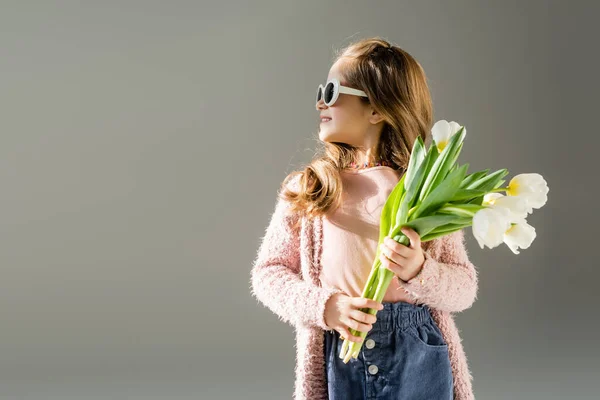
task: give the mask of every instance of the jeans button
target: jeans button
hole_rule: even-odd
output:
[[[370,365],[368,368],[369,373],[373,375],[377,374],[378,370],[378,367],[375,365]]]
[[[367,349],[371,349],[374,348],[375,344],[375,341],[372,339],[368,339],[365,343],[365,345]]]

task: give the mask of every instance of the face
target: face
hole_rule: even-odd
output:
[[[372,142],[378,140],[383,124],[381,116],[368,104],[363,102],[359,96],[340,93],[338,99],[332,106],[328,107],[321,98],[315,105],[320,114],[319,137],[321,141],[328,142],[340,142],[359,147],[368,147],[372,146]],[[349,86],[341,73],[340,67],[343,65],[343,59],[339,59],[332,66],[326,79],[337,78],[341,85]]]

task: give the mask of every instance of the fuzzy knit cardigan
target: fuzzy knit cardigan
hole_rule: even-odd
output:
[[[328,395],[324,355],[324,330],[332,331],[324,321],[325,304],[332,295],[341,291],[336,288],[321,287],[319,276],[321,267],[320,260],[322,240],[322,217],[308,218],[289,211],[289,204],[278,195],[277,204],[262,240],[250,274],[251,294],[284,322],[293,326],[296,334],[296,356],[295,379],[293,398],[297,400],[328,400]],[[473,400],[472,379],[458,329],[452,315],[471,307],[477,296],[478,280],[476,269],[469,260],[465,246],[464,234],[462,230],[420,244],[426,259],[419,274],[403,285],[405,291],[417,304],[427,304],[430,308],[432,317],[440,329],[447,344],[454,382],[454,400]],[[287,185],[293,189],[297,189],[298,180],[295,176]],[[301,217],[301,226],[295,229],[294,224]]]

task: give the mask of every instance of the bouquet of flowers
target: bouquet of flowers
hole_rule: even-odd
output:
[[[418,233],[423,243],[470,226],[479,246],[493,248],[504,242],[515,254],[519,254],[518,248],[527,249],[536,237],[535,229],[527,223],[526,218],[534,209],[541,208],[547,201],[548,186],[542,175],[535,173],[525,173],[514,176],[506,187],[501,187],[509,170],[501,169],[490,173],[489,169],[467,174],[468,164],[459,165],[457,161],[466,135],[466,128],[453,121],[439,120],[432,128],[433,143],[427,150],[420,136],[414,143],[407,170],[388,197],[381,213],[379,243],[370,274],[363,290],[362,297],[381,302],[394,275],[393,271],[381,266],[380,247],[385,237],[391,237],[397,242],[408,246],[410,241],[401,230],[407,226]],[[346,364],[351,358],[357,358],[363,344],[344,339],[340,356]],[[365,338],[367,333],[350,329],[351,334]],[[378,310],[367,308],[361,310],[374,316]]]

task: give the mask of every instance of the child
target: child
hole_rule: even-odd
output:
[[[295,327],[297,359],[294,398],[346,400],[361,399],[443,400],[473,400],[472,378],[452,314],[470,308],[477,297],[477,273],[466,252],[463,230],[423,243],[415,230],[404,230],[411,243],[407,247],[387,238],[382,248],[382,265],[396,274],[381,304],[361,297],[377,248],[381,210],[389,194],[405,172],[416,136],[427,139],[432,125],[432,104],[424,70],[410,54],[380,38],[358,40],[343,50],[330,69],[327,83],[318,87],[316,107],[321,119],[319,137],[326,150],[302,170],[288,175],[281,185],[278,201],[253,266],[251,281],[253,295],[283,320]],[[339,358],[343,340],[358,341],[358,337],[350,334],[349,328],[368,333],[358,358],[345,363]],[[378,309],[375,317],[359,310],[366,307]]]

